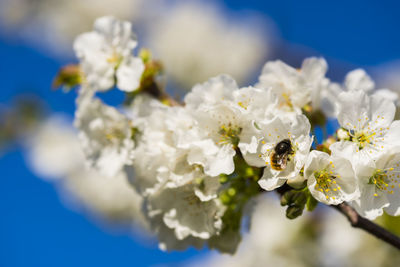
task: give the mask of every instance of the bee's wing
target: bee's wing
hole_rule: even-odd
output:
[[[279,156],[278,160],[277,161],[277,162],[280,166],[283,170],[284,169],[286,168],[288,155],[287,153],[284,154]]]

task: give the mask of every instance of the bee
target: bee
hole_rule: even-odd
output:
[[[281,171],[285,169],[287,164],[288,158],[289,155],[293,154],[293,150],[292,147],[291,142],[289,139],[285,139],[276,144],[273,151],[270,156],[271,168],[278,171]]]

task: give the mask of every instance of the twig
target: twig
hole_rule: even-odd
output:
[[[400,250],[400,237],[390,232],[382,227],[367,219],[362,217],[350,206],[346,203],[342,203],[338,205],[328,205],[328,207],[331,207],[337,210],[345,216],[351,222],[352,227],[362,229],[372,235],[395,247]],[[286,191],[294,190],[289,185],[285,184],[276,190],[278,194],[283,195]]]
[[[347,217],[353,227],[362,229],[367,232],[384,241],[390,244],[400,250],[400,238],[397,236],[378,225],[369,220],[362,217],[351,207],[347,203],[343,203],[336,206],[331,206]]]

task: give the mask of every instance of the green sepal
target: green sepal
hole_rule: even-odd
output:
[[[294,219],[302,215],[304,207],[298,206],[291,206],[287,208],[286,213],[286,217],[290,219]]]
[[[306,205],[307,210],[311,212],[312,211],[317,207],[318,203],[318,201],[310,194],[308,194]]]
[[[314,210],[318,203],[313,197],[309,191],[307,187],[300,189],[290,189],[282,194],[280,201],[282,206],[287,206],[286,214],[287,218],[292,219],[296,218],[302,214],[305,207],[309,211]]]
[[[62,86],[64,90],[69,91],[70,89],[75,87],[81,84],[83,80],[83,75],[80,69],[79,65],[70,64],[65,66],[60,69],[53,81],[52,86],[53,89],[56,89]]]

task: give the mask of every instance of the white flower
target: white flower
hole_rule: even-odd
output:
[[[398,109],[399,105],[399,96],[396,92],[389,89],[378,89],[380,90],[376,90],[375,95],[378,95],[382,97],[387,99],[387,100],[391,101],[395,104]]]
[[[160,58],[166,67],[167,74],[179,84],[188,89],[196,83],[204,81],[210,77],[224,73],[231,75],[240,83],[247,80],[270,52],[270,41],[266,35],[269,25],[265,25],[262,20],[256,19],[253,12],[251,18],[241,13],[237,19],[229,20],[223,12],[210,2],[200,1],[181,1],[172,6],[171,3],[149,23],[148,44]],[[257,24],[251,22],[257,21]]]
[[[81,168],[84,157],[80,144],[77,142],[76,131],[71,127],[71,123],[64,116],[58,115],[54,115],[40,124],[38,128],[28,139],[28,162],[35,172],[42,177],[53,179],[59,179],[65,176],[79,168]]]
[[[327,70],[327,64],[325,60],[321,58],[309,58],[304,60],[301,69],[296,69],[279,60],[266,63],[259,78],[259,82],[256,87],[270,89],[278,96],[280,107],[285,111],[301,113],[301,109],[308,104],[312,104],[316,109],[321,108],[321,104],[323,97],[328,94],[324,91],[328,90],[329,81],[324,77]]]
[[[85,157],[83,153],[75,130],[65,117],[58,114],[51,117],[39,125],[38,129],[28,141],[29,148],[28,161],[29,165],[33,167],[33,171],[41,178],[51,178],[57,181],[57,188],[60,189],[60,198],[67,201],[67,204],[73,204],[73,208],[115,221],[131,224],[139,224],[140,226],[148,228],[141,207],[143,199],[128,182],[127,177],[132,175],[131,170],[124,170],[118,173],[112,178],[105,176],[95,170],[86,168],[85,164]]]
[[[76,204],[77,208],[83,205],[84,210],[96,215],[98,214],[110,220],[132,224],[138,224],[148,230],[148,223],[142,210],[143,198],[128,182],[128,177],[132,175],[132,171],[123,170],[112,177],[105,176],[93,169],[89,170],[82,164],[81,168],[70,174],[63,179],[62,187],[63,193],[68,194],[69,199]]]
[[[398,95],[395,91],[388,89],[383,88],[379,89],[375,89],[375,83],[367,73],[362,69],[357,69],[350,72],[346,75],[344,86],[348,91],[355,91],[360,90],[365,92],[369,95],[373,94],[378,95],[386,99],[395,103],[398,105],[398,101],[399,99]]]
[[[199,132],[200,140],[189,144],[191,151],[189,155],[189,163],[202,165],[205,173],[211,176],[216,176],[222,173],[227,174],[231,174],[234,170],[234,165],[233,158],[236,153],[236,148],[241,142],[241,138],[250,138],[255,128],[254,121],[260,121],[272,118],[274,108],[276,104],[276,98],[271,92],[250,87],[239,89],[233,79],[225,75],[221,75],[201,84],[195,86],[192,92],[188,94],[185,98],[186,107],[196,121]]]
[[[98,90],[107,90],[113,87],[115,79],[117,80],[117,87],[122,90],[129,92],[133,91],[139,87],[141,76],[144,70],[144,65],[141,59],[132,55],[132,50],[136,47],[137,43],[132,34],[131,29],[131,22],[120,21],[112,17],[108,16],[97,19],[94,24],[95,31],[82,34],[75,40],[74,46],[77,56],[81,62],[81,67],[85,75],[86,81],[90,87],[94,87]]]
[[[190,247],[194,247],[198,249],[202,248],[207,240],[190,236],[187,237],[181,240],[176,238],[174,230],[165,225],[163,221],[163,213],[153,214],[150,221],[152,226],[152,230],[157,236],[159,244],[159,248],[163,251],[176,251],[185,250]]]
[[[348,73],[345,78],[344,87],[348,91],[355,91],[360,90],[365,92],[369,95],[373,94],[378,95],[390,101],[395,102],[397,106],[399,97],[397,93],[389,89],[375,89],[375,83],[367,73],[362,69],[357,69]]]
[[[196,84],[192,89],[191,92],[186,95],[184,101],[187,107],[192,109],[196,109],[203,105],[211,106],[220,103],[224,101],[229,101],[233,100],[233,92],[238,90],[238,86],[236,82],[233,78],[228,75],[220,75],[215,77],[214,77],[203,83]]]
[[[216,196],[216,192],[220,185],[217,177],[210,177],[205,174],[202,167],[193,162],[192,155],[195,148],[190,145],[199,142],[196,122],[187,111],[184,107],[168,107],[163,105],[159,105],[150,99],[143,99],[137,98],[134,103],[133,107],[141,106],[146,109],[146,106],[152,106],[152,111],[142,113],[140,118],[140,112],[136,112],[138,117],[135,120],[139,122],[138,129],[140,133],[138,136],[138,145],[135,151],[136,157],[133,164],[134,164],[138,176],[134,182],[140,191],[146,192],[146,194],[151,194],[160,187],[174,188],[182,186],[188,183],[200,183],[203,189],[195,188],[195,193],[203,202],[211,198]]]
[[[339,107],[338,120],[342,128],[348,132],[349,138],[344,139],[331,145],[330,148],[333,154],[339,155],[348,158],[354,165],[359,161],[363,161],[367,158],[372,158],[377,157],[391,147],[400,144],[400,125],[399,121],[393,121],[395,110],[394,104],[390,101],[378,95],[369,96],[361,89],[356,91],[344,92],[339,95]],[[340,136],[343,137],[342,133]]]
[[[172,188],[161,188],[146,198],[146,208],[150,218],[155,215],[162,214],[164,224],[174,232],[177,239],[182,240],[189,236],[196,237],[202,239],[208,239],[212,236],[218,234],[222,226],[222,222],[221,218],[225,210],[224,206],[221,204],[218,198],[214,198],[207,201],[202,201],[195,193],[196,184],[189,184],[178,187]]]
[[[361,216],[365,217],[372,220],[383,214],[383,208],[389,215],[396,216],[400,215],[400,154],[398,149],[388,152],[375,160],[364,160],[363,164],[359,164],[356,169],[357,171],[358,183],[361,193],[360,198],[350,203]]]
[[[369,93],[375,88],[375,84],[374,82],[366,72],[362,69],[355,69],[346,75],[344,84],[346,89],[349,91],[354,91],[361,90],[367,93]]]
[[[103,174],[109,176],[114,176],[127,164],[131,164],[133,156],[134,142],[132,136],[132,126],[130,120],[116,109],[103,103],[98,99],[93,98],[90,91],[84,92],[84,90],[77,100],[78,106],[75,116],[75,125],[79,130],[79,137],[83,150],[90,165],[97,169]]]
[[[263,175],[259,182],[260,186],[266,190],[272,190],[282,185],[287,180],[295,179],[304,165],[308,155],[313,139],[309,136],[310,128],[310,124],[307,118],[303,115],[298,115],[295,117],[275,117],[273,120],[257,125],[257,135],[250,138],[243,139],[239,146],[244,157],[248,164],[252,166],[265,167]]]
[[[160,248],[165,249],[181,249],[191,246],[202,246],[207,239],[219,234],[222,227],[222,217],[225,211],[225,207],[218,198],[218,193],[221,187],[218,177],[213,177],[206,174],[202,166],[196,163],[193,158],[196,152],[206,158],[209,151],[201,146],[196,147],[192,144],[201,143],[196,120],[192,116],[185,107],[168,107],[157,103],[147,98],[136,98],[133,104],[133,112],[139,121],[138,128],[139,132],[138,139],[138,145],[134,152],[136,156],[133,162],[136,175],[131,182],[145,198],[145,212],[150,222],[152,228],[156,233],[160,241]],[[151,110],[147,110],[147,106],[152,106]],[[140,112],[141,107],[145,110]]]
[[[331,205],[336,205],[345,201],[349,201],[353,200],[359,196],[356,177],[351,164],[347,159],[331,156],[326,153],[314,150],[309,155],[304,168],[304,176],[307,180],[307,185],[314,198],[323,203]]]
[[[39,44],[42,51],[47,54],[51,53],[63,59],[71,57],[71,44],[77,35],[91,28],[95,19],[106,14],[112,14],[116,17],[136,22],[142,18],[144,14],[143,10],[152,10],[143,6],[150,1],[138,0],[125,0],[103,1],[100,5],[98,0],[59,0],[55,2],[52,0],[41,0],[34,2],[30,0],[2,0],[0,3],[0,18],[2,26],[34,44]]]
[[[190,174],[196,170],[196,166],[190,166],[187,161],[188,153],[184,146],[187,140],[194,141],[196,136],[192,136],[190,128],[193,128],[194,123],[192,119],[182,107],[168,107],[159,103],[146,99],[137,98],[133,105],[134,110],[138,106],[146,110],[142,112],[136,111],[138,117],[134,118],[139,131],[137,148],[135,150],[136,156],[133,163],[137,176],[134,183],[138,190],[143,192],[151,190],[169,181],[178,185],[183,184],[193,178]],[[147,106],[153,107],[146,112]],[[178,175],[175,170],[179,171]]]

